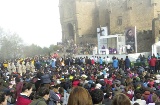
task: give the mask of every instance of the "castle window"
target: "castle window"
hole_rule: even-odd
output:
[[[151,6],[156,6],[159,0],[151,0]]]
[[[119,16],[117,20],[117,24],[120,25],[122,25],[122,16]]]

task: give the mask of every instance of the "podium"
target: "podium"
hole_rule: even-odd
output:
[[[99,49],[99,54],[105,55],[109,54],[109,49]]]

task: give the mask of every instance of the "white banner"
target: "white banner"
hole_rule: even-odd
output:
[[[101,38],[101,37],[108,36],[108,32],[107,27],[99,27],[101,28],[97,28],[97,34],[98,46],[98,50],[101,49],[106,49],[107,47],[107,38],[103,39],[105,38]]]

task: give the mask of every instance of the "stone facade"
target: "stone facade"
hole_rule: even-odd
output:
[[[72,39],[77,43],[83,42],[84,44],[87,40],[90,43],[97,43],[97,36],[96,38],[97,33],[96,31],[99,26],[103,26],[103,27],[107,26],[110,35],[117,34],[124,34],[125,29],[128,27],[132,27],[136,26],[137,32],[137,38],[138,52],[147,51],[151,51],[151,45],[156,42],[159,41],[160,37],[160,22],[158,18],[157,19],[158,15],[160,18],[160,0],[59,0],[60,20],[61,20],[62,30],[62,35],[63,41],[70,39]]]
[[[152,30],[145,30],[137,32],[137,51],[140,52],[150,52],[151,51],[151,47],[154,42],[154,39],[152,37]]]
[[[96,38],[96,32],[97,24],[96,26],[97,19],[96,21],[97,12],[95,11],[96,9],[96,0],[64,0],[60,0],[59,8],[60,12],[60,17],[62,28],[62,37],[63,41],[70,39],[74,39],[76,43],[80,43],[82,40],[83,39],[89,36],[92,36],[91,39],[93,36],[93,40],[97,39]],[[73,28],[70,30],[69,29],[69,23]],[[69,34],[73,32],[69,32],[69,31],[73,31],[74,35],[71,35]]]

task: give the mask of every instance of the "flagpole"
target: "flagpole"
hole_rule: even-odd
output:
[[[135,52],[137,53],[137,36],[136,25],[135,28],[135,49],[136,51]]]

